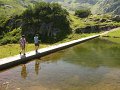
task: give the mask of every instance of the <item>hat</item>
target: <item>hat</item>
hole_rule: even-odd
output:
[[[38,34],[34,35],[37,36],[38,36]]]
[[[22,37],[25,37],[25,35],[22,35]]]

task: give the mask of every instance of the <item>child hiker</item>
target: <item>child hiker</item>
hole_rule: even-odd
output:
[[[20,40],[20,49],[21,47],[20,56],[23,52],[23,55],[27,55],[25,53],[25,48],[26,42],[25,35],[22,35],[21,39]]]
[[[35,49],[36,53],[38,53],[39,43],[38,34],[36,34],[34,38]]]

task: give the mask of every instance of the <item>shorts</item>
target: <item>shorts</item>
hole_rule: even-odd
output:
[[[39,43],[35,43],[35,46],[39,46]]]
[[[19,46],[23,49],[25,49],[25,45],[21,45]]]

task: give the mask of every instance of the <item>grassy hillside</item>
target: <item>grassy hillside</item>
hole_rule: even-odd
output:
[[[106,35],[108,36],[113,37],[120,37],[120,28],[112,32],[110,32]]]
[[[90,15],[89,17],[85,18],[80,18],[74,15],[75,14],[70,14],[67,10],[60,5],[54,3],[53,2],[57,2],[63,4],[61,5],[69,6],[71,5],[76,7],[76,5],[91,4],[91,5],[96,4],[96,2],[99,0],[13,0],[0,0],[0,44],[15,43],[17,43],[20,37],[21,33],[26,35],[29,42],[33,42],[32,37],[33,37],[35,33],[39,33],[41,37],[40,38],[44,43],[45,41],[50,43],[55,41],[59,41],[67,37],[65,36],[71,33],[79,33],[77,34],[86,33],[94,33],[99,32],[103,30],[106,30],[120,26],[120,24],[118,18],[114,19],[113,18],[112,16],[108,14],[104,15]],[[36,2],[40,2],[42,1],[51,2],[53,3],[44,3],[40,4]],[[73,32],[70,31],[72,30]]]
[[[10,11],[9,14],[7,12],[7,16],[8,15],[15,14],[17,11],[17,14],[21,13],[25,8],[29,7],[30,4],[31,6],[36,3],[39,2],[43,1],[52,3],[53,2],[59,3],[60,4],[65,8],[70,11],[73,11],[77,9],[91,9],[94,14],[110,13],[111,13],[115,14],[120,15],[120,0],[0,0],[0,12],[4,12],[2,14],[3,16],[6,12]],[[1,13],[0,14],[1,16]]]
[[[110,32],[103,37],[102,38],[106,39],[117,44],[117,43],[120,44],[120,28],[119,28],[117,29],[116,29],[112,32]]]
[[[12,16],[17,14],[21,14],[23,11],[24,9],[25,11],[25,7],[24,7],[16,0],[0,0],[0,17],[7,17]]]
[[[7,52],[4,56],[2,51],[0,54],[0,58],[1,58],[17,54],[19,53],[19,45],[17,44],[19,40],[22,33],[25,34],[28,42],[33,42],[33,37],[35,33],[39,33],[40,39],[41,40],[45,43],[46,43],[45,40],[48,40],[47,44],[41,44],[43,45],[40,46],[45,47],[52,44],[49,43],[53,43],[57,44],[77,39],[98,33],[102,31],[105,31],[113,28],[120,27],[120,24],[117,18],[113,18],[112,15],[107,14],[101,15],[91,15],[85,18],[80,18],[70,13],[65,9],[63,7],[65,7],[69,10],[73,10],[78,9],[77,7],[81,8],[85,8],[86,6],[90,9],[92,5],[96,4],[97,0],[0,0],[0,44],[3,46],[0,46],[0,50]],[[33,44],[28,44],[27,51],[34,50],[34,48]],[[36,2],[40,2],[43,1],[52,2],[52,3],[38,3]],[[62,7],[59,5],[53,2],[57,2],[62,4],[64,6]],[[8,44],[9,45],[4,45],[4,44]],[[15,48],[14,50],[11,48]]]

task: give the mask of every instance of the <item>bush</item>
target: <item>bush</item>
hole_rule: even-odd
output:
[[[21,29],[19,28],[15,29],[13,31],[9,32],[3,36],[3,37],[0,41],[0,45],[3,45],[9,43],[18,43],[19,40],[21,35]]]
[[[69,14],[66,9],[63,9],[60,5],[56,3],[52,3],[40,2],[41,3],[36,3],[33,5],[28,7],[22,14],[18,15],[14,15],[6,19],[7,18],[0,17],[0,37],[2,37],[2,41],[1,39],[0,42],[5,43],[17,42],[16,41],[17,36],[14,40],[12,36],[15,36],[11,33],[14,33],[15,29],[21,27],[21,33],[25,35],[28,42],[33,42],[33,38],[36,33],[38,33],[42,42],[48,42],[50,43],[56,41],[54,40],[55,38],[57,42],[58,41],[64,38],[65,38],[65,36],[71,32],[68,16]],[[11,40],[9,39],[10,37],[11,39]]]
[[[76,10],[75,13],[75,15],[81,18],[84,18],[88,17],[91,13],[91,11],[89,10]]]
[[[30,7],[21,15],[22,19],[22,20],[24,23],[24,25],[22,27],[22,33],[23,33],[29,38],[27,38],[29,42],[32,42],[33,40],[34,39],[29,37],[29,36],[33,36],[32,37],[37,33],[41,35],[41,38],[43,42],[50,42],[54,41],[54,33],[56,33],[56,37],[58,41],[59,40],[65,37],[65,36],[71,32],[68,18],[67,18],[69,14],[66,10],[61,7],[62,6],[56,3],[51,3],[42,2],[35,4],[35,6],[34,7]]]

